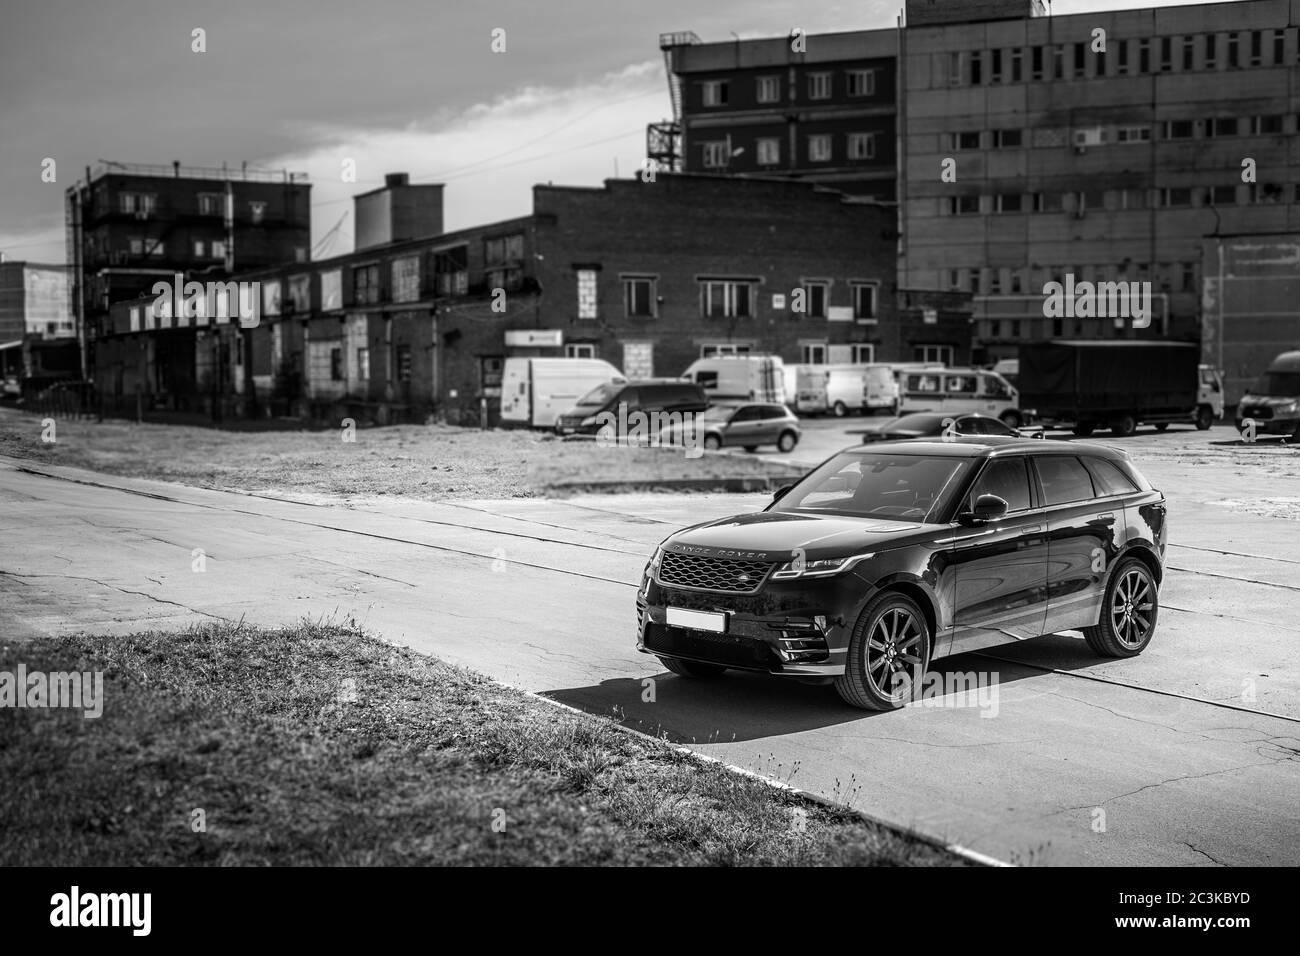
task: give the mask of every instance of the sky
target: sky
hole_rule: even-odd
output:
[[[645,157],[645,124],[670,117],[665,67],[657,42],[659,33],[692,30],[705,42],[773,36],[893,27],[903,0],[822,3],[674,0],[131,0],[31,0],[6,11],[0,36],[0,250],[11,260],[64,262],[63,194],[96,161],[238,167],[306,172],[311,182],[314,257],[352,249],[351,196],[383,184],[384,173],[406,171],[414,182],[445,182],[445,227],[450,230],[528,214],[533,184],[598,185],[607,178],[632,175]],[[1143,6],[1136,0],[1055,0],[1055,15]],[[193,52],[193,30],[203,29],[206,52]],[[55,182],[42,182],[44,160],[54,159]],[[343,182],[344,160],[355,162],[356,183]],[[505,52],[492,52],[494,30],[504,30]],[[1191,0],[1164,0],[1155,6],[1178,6]]]

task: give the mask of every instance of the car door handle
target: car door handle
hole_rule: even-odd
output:
[[[1097,520],[1114,520],[1114,513],[1104,513],[1097,516]]]
[[[1024,536],[1041,533],[1042,529],[1042,525],[1035,525],[1037,526],[1027,527],[1021,530],[1020,535]]]

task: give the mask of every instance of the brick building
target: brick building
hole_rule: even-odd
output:
[[[789,362],[909,360],[933,339],[956,346],[955,361],[966,359],[965,320],[900,329],[893,285],[896,213],[892,206],[789,180],[660,173],[654,180],[609,180],[601,187],[535,186],[531,215],[465,230],[380,242],[336,258],[239,273],[236,280],[260,283],[263,311],[258,327],[153,316],[151,298],[117,303],[101,350],[101,388],[128,397],[137,389],[174,407],[210,410],[215,397],[243,412],[384,421],[435,414],[451,422],[477,423],[483,398],[495,421],[503,359],[511,355],[600,357],[634,375],[676,376],[701,355],[772,352]],[[429,195],[422,200],[429,228],[442,217]],[[385,189],[415,188],[398,176]]]

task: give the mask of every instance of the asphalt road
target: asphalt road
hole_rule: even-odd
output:
[[[621,713],[629,724],[1006,861],[1042,864],[1300,864],[1300,676],[1295,650],[1300,634],[1300,554],[1293,521],[1256,515],[1207,499],[1219,493],[1211,483],[1182,496],[1171,491],[1172,542],[1158,634],[1146,655],[1124,662],[1094,659],[1078,636],[1064,635],[939,662],[939,673],[994,672],[998,707],[954,707],[949,697],[888,714],[866,714],[843,706],[832,689],[734,673],[717,682],[684,681],[634,650],[634,590],[652,545],[681,524],[764,506],[763,496],[637,496],[438,504],[369,500],[344,507],[210,491],[41,466],[0,459],[0,615],[8,638],[83,630],[116,633],[183,626],[205,618],[275,624],[325,616],[352,617],[381,636],[597,713]],[[645,678],[654,679],[655,701],[643,701]],[[1295,483],[1268,487],[1286,500]]]

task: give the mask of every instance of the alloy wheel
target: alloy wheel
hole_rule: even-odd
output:
[[[1110,612],[1113,630],[1120,642],[1129,647],[1138,647],[1147,639],[1152,627],[1152,612],[1154,608],[1151,583],[1139,569],[1131,568],[1121,578],[1113,594]]]
[[[886,698],[897,701],[909,698],[923,665],[919,652],[925,632],[924,626],[905,608],[894,607],[889,609],[877,619],[869,637],[866,655],[866,675],[876,692]]]

